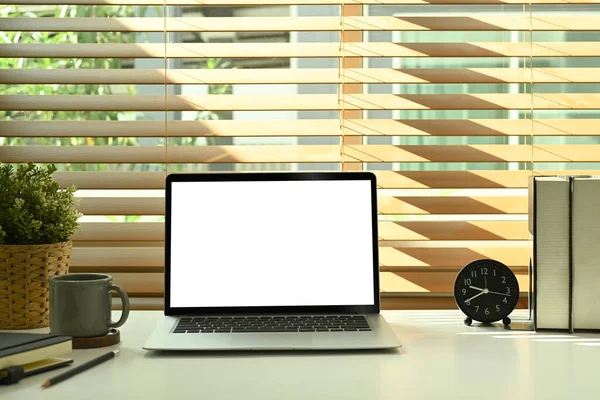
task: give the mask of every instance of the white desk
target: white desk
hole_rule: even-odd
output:
[[[161,316],[162,312],[138,311],[132,313],[129,320],[121,330],[120,356],[48,389],[40,389],[41,382],[59,372],[55,371],[28,378],[13,386],[0,386],[0,399],[14,400],[145,399],[202,399],[206,400],[227,399],[473,399],[600,399],[600,336],[508,332],[502,329],[463,326],[460,313],[452,311],[396,311],[383,313],[405,345],[400,351],[374,352],[263,352],[154,354],[143,350],[141,346]],[[109,348],[93,350],[78,350],[71,353],[77,364],[107,352]]]

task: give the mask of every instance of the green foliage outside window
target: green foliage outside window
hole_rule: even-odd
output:
[[[89,18],[144,17],[149,7],[119,6],[32,6],[24,7],[10,6],[0,7],[0,18],[41,18],[45,17],[60,18]],[[0,31],[0,39],[3,43],[22,44],[133,43],[140,41],[140,36],[133,33],[111,32],[10,32]],[[0,69],[111,69],[115,70],[133,67],[125,59],[99,58],[0,58]],[[156,138],[141,144],[137,137],[41,137],[37,138],[5,137],[0,136],[0,145],[9,146],[41,145],[56,146],[119,146],[164,145],[164,139]],[[134,120],[141,117],[131,112],[91,111],[43,111],[25,112],[0,110],[0,120],[51,121],[84,121],[88,120],[103,121]],[[108,84],[24,84],[18,85],[0,84],[0,95],[114,95],[115,86]],[[23,225],[19,234],[14,233],[17,228],[12,227],[10,232],[0,227],[0,243],[8,242],[31,243],[68,237],[71,225],[65,223],[55,232],[49,227],[40,226],[40,219],[25,215],[13,223]],[[47,168],[63,171],[131,171],[164,170],[164,165],[152,166],[145,164],[61,164]],[[199,145],[197,137],[169,138],[169,145],[182,146]],[[227,68],[231,65],[216,58],[210,58],[198,67],[208,69]],[[18,200],[16,205],[12,203],[3,203],[2,223],[10,217],[9,212],[15,212],[16,207],[29,207]],[[225,94],[230,93],[231,85],[210,85],[207,91],[211,94]],[[219,120],[219,115],[209,111],[197,112],[196,120]],[[128,85],[118,94],[136,95],[136,85]],[[17,171],[26,168],[24,174],[41,173],[30,165],[17,167]],[[138,220],[140,216],[125,216],[123,221],[132,222]],[[8,165],[2,165],[3,177],[7,182]],[[25,229],[24,224],[29,217],[33,222],[30,228]],[[206,145],[214,144],[214,138],[207,138]],[[110,220],[119,220],[123,217],[105,216]],[[155,7],[156,14],[161,15],[162,7]],[[183,169],[175,165],[171,171]],[[61,195],[71,194],[71,188]]]
[[[0,32],[0,37],[4,43],[23,44],[33,43],[56,44],[93,43],[129,43],[136,38],[129,33],[113,32]],[[76,17],[134,17],[134,7],[129,6],[109,7],[80,6],[40,7],[35,11],[22,11],[16,6],[10,6],[0,9],[0,17],[4,18],[17,17],[28,18],[51,17],[57,18]],[[0,62],[1,69],[119,69],[123,67],[121,59],[65,58],[2,58]],[[2,84],[0,88],[0,95],[18,94],[23,95],[106,95],[114,94],[111,85],[77,84],[73,85],[43,84],[11,85]],[[119,120],[119,112],[93,111],[82,112],[74,111],[59,111],[55,112],[41,111],[36,112],[0,111],[0,118],[4,120]],[[133,145],[135,140],[130,138],[121,138],[119,143],[109,143],[113,138],[95,138],[91,142],[85,138],[57,138],[55,139],[36,139],[37,144],[68,145],[111,145]],[[21,138],[10,138],[6,144],[12,145],[23,144]],[[130,85],[127,89],[128,94],[135,94],[135,87]]]
[[[25,18],[39,18],[43,17],[64,18],[82,18],[91,17],[102,18],[145,16],[148,7],[118,6],[75,6],[37,7],[36,11],[28,11],[13,5],[0,8],[0,18],[20,17]],[[4,43],[21,44],[35,43],[52,44],[96,43],[136,43],[136,33],[108,32],[0,32],[0,38]],[[127,67],[122,59],[66,58],[0,58],[0,68],[5,69],[122,69]],[[0,84],[0,95],[114,95],[114,85],[106,84],[36,84],[16,85]],[[62,121],[93,120],[99,121],[136,120],[136,113],[111,111],[48,111],[26,112],[0,110],[0,120],[55,120]],[[42,138],[0,137],[0,145],[43,145],[66,146],[133,146],[140,145],[138,138],[118,137],[104,137]],[[123,166],[101,165],[59,165],[59,170],[83,171],[123,170]],[[216,59],[206,59],[202,68],[212,69],[229,67],[229,63]],[[197,138],[171,138],[168,145],[197,145]],[[224,94],[229,92],[230,85],[210,85],[209,94]],[[219,118],[218,114],[208,111],[197,113],[196,120],[213,120]],[[125,90],[127,95],[136,95],[136,85],[127,85]],[[145,166],[137,166],[130,164],[125,169],[138,169]],[[156,13],[163,12],[159,6]],[[159,138],[157,145],[163,144]]]

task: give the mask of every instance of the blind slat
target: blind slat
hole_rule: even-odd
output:
[[[104,197],[96,198],[81,198],[78,206],[78,210],[85,215],[164,215],[164,198],[154,198],[134,197],[130,198]]]
[[[123,288],[127,292],[130,297],[141,296],[162,296],[164,293],[164,273],[110,273],[113,277],[113,283]]]
[[[61,187],[69,187],[74,185],[79,189],[165,189],[166,172],[106,172],[82,171],[80,172],[55,172],[53,176]]]
[[[90,241],[94,242],[109,241],[134,241],[138,242],[145,241],[164,241],[164,235],[165,227],[164,223],[158,222],[141,223],[135,222],[125,222],[121,223],[109,222],[85,222],[81,224],[81,229],[74,234],[72,240],[76,242],[83,242]]]
[[[391,197],[383,196],[378,199],[379,214],[418,215],[441,214],[527,214],[527,198],[522,196],[472,197]],[[87,197],[80,200],[79,210],[85,215],[164,215],[164,198],[126,197]]]
[[[0,121],[0,136],[15,137],[166,137],[166,129],[169,137],[259,137],[282,136],[340,136],[342,133],[347,136],[532,136],[600,136],[600,119],[546,119],[533,121],[526,119],[487,119],[441,120],[416,119],[410,120],[372,119],[350,119],[342,121],[343,131],[338,120],[315,120],[211,120],[190,121],[170,120],[167,125],[153,121],[26,121]]]
[[[456,189],[467,188],[527,188],[529,176],[534,175],[592,175],[597,173],[597,170],[561,170],[523,171],[506,171],[500,170],[496,171],[474,170],[469,171],[376,171],[378,187],[388,189],[406,188],[415,189],[440,188]]]
[[[500,170],[496,171],[474,170],[472,171],[373,171],[377,177],[378,187],[384,189],[429,189],[492,188],[528,188],[528,177],[532,175],[532,171],[516,171]],[[166,172],[87,172],[57,172],[53,175],[62,187],[67,187],[74,185],[80,189],[164,189]],[[548,170],[544,171],[533,171],[537,175],[563,175],[567,174],[580,175],[594,175],[598,170]]]
[[[379,252],[381,268],[379,269],[384,272],[394,272],[396,268],[401,269],[407,267],[449,267],[460,268],[477,259],[492,259],[501,260],[505,265],[513,267],[526,267],[529,259],[529,251],[528,247],[504,248],[441,248],[437,249],[433,248],[404,248],[400,249],[388,247],[380,247]]]
[[[502,5],[555,4],[559,5],[570,4],[600,4],[600,0],[485,0],[202,0],[200,4],[197,0],[0,0],[0,4],[35,5],[132,5],[174,6],[225,6],[252,6],[287,5],[401,5]]]
[[[456,276],[456,272],[452,271],[445,272],[433,271],[429,273],[423,272],[385,272],[380,274],[381,283],[380,287],[383,293],[404,293],[408,294],[415,293],[420,293],[431,296],[440,293],[446,294],[451,296],[453,292],[454,281]],[[516,275],[520,287],[521,293],[526,292],[529,285],[529,280],[526,273],[518,271]]]
[[[442,214],[527,214],[527,198],[519,196],[474,197],[396,197],[380,196],[378,199],[378,210],[380,214],[419,215]]]
[[[378,227],[380,240],[390,241],[409,240],[495,240],[499,241],[510,240],[525,240],[529,238],[528,226],[526,221],[403,221],[399,222],[385,221],[380,221]]]
[[[168,70],[166,74],[164,69],[111,69],[53,69],[8,69],[0,70],[0,83],[9,84],[150,84],[163,85],[166,79],[169,84],[209,84],[213,85],[246,84],[336,84],[343,83],[382,84],[401,83],[405,84],[448,83],[530,83],[532,78],[531,70],[524,68],[472,68],[404,69],[370,68],[344,69],[341,77],[336,69],[266,69],[222,69],[212,70],[208,69],[198,70],[190,69]],[[600,83],[600,73],[599,68],[538,68],[533,71],[533,83]]]
[[[401,43],[369,42],[367,43],[346,43],[340,51],[339,43],[189,43],[157,44],[89,44],[85,43],[69,44],[0,44],[0,57],[39,58],[49,57],[54,58],[160,58],[173,58],[299,58],[366,57],[370,58],[391,57],[410,57],[417,58],[440,57],[480,57],[484,58],[513,57],[600,57],[600,42],[572,42],[514,43],[494,43],[484,42],[462,43]]]
[[[518,94],[492,93],[490,94],[361,94],[343,95],[341,102],[336,95],[314,95],[310,94],[294,95],[199,95],[195,96],[173,95],[166,96],[154,95],[5,95],[0,98],[0,109],[18,111],[161,111],[167,109],[171,111],[262,111],[319,110],[403,110],[529,110],[533,106],[533,110],[577,110],[600,109],[600,94],[592,93],[579,93]]]
[[[456,268],[461,267],[476,259],[502,259],[507,266],[516,267],[527,267],[529,251],[528,247],[502,248],[482,248],[478,247],[462,248],[432,248],[428,247],[422,248],[417,247],[407,248],[380,247],[379,251],[381,272],[395,272],[397,266],[400,269],[408,267]],[[131,248],[117,247],[90,248],[74,247],[72,256],[71,265],[75,268],[89,267],[88,269],[109,267],[116,271],[115,267],[123,267],[129,269],[133,267],[162,267],[164,263],[164,248],[146,247]]]
[[[269,32],[308,31],[315,32],[338,31],[530,31],[600,31],[600,18],[591,16],[537,16],[531,23],[528,16],[483,16],[459,17],[447,16],[443,18],[414,16],[353,16],[351,17],[288,17],[182,17],[165,19],[155,17],[129,18],[13,18],[2,20],[0,26],[4,31],[53,32],[163,32],[166,27],[166,32]]]
[[[137,267],[164,267],[164,251],[163,247],[74,247],[72,253],[71,262],[71,266],[76,268],[87,267],[103,268],[108,267],[114,269],[114,267],[122,267],[126,268]]]
[[[399,222],[385,221],[379,221],[378,228],[380,241],[414,241],[471,240],[484,241],[527,240],[529,236],[527,222],[523,221],[403,221]],[[75,233],[73,239],[76,243],[89,241],[94,242],[110,242],[133,241],[137,242],[150,241],[159,242],[164,241],[164,223],[157,222],[149,223],[140,223],[88,222],[81,224],[81,230]]]
[[[440,162],[531,162],[600,162],[600,154],[595,145],[406,145],[402,146],[390,145],[347,145],[343,147],[344,153],[340,155],[340,145],[308,145],[294,146],[290,145],[222,146],[173,146],[168,149],[168,163],[285,163],[374,162],[404,162],[417,163]],[[165,147],[145,146],[92,146],[86,147],[50,146],[4,146],[0,148],[0,161],[15,163],[31,161],[43,163],[166,163]]]

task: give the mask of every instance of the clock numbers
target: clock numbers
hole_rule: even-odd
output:
[[[519,283],[514,274],[507,266],[497,261],[485,259],[474,261],[463,268],[457,275],[454,284],[454,296],[457,306],[466,314],[465,324],[469,326],[472,321],[486,322],[493,322],[501,320],[506,324],[510,323],[508,316],[518,303],[519,291]]]

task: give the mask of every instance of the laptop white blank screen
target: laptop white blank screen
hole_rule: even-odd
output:
[[[300,180],[291,181],[173,182],[171,200],[171,272],[170,291],[171,307],[225,307],[374,305],[372,224],[370,182],[366,180]]]

